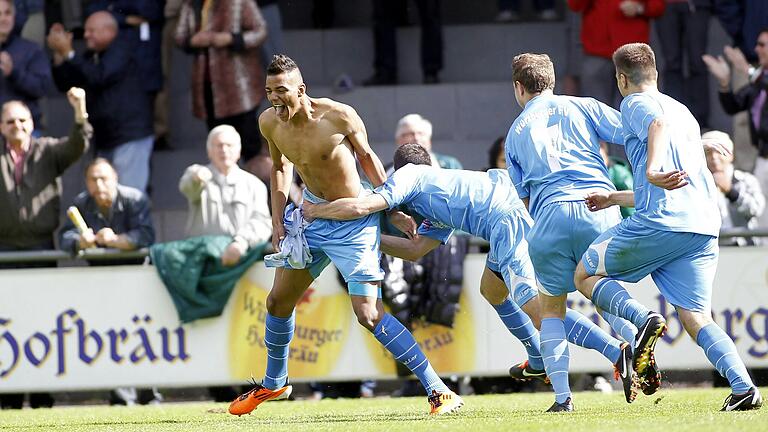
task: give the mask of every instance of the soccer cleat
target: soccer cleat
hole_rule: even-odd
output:
[[[560,403],[556,402],[545,412],[573,412],[574,408],[571,398],[569,396],[564,403]]]
[[[641,377],[638,376],[638,380],[642,391],[645,395],[651,395],[657,392],[661,385],[661,381],[662,379],[661,374],[656,364],[654,352],[651,352],[650,357],[649,364],[645,372],[645,376]]]
[[[266,401],[287,399],[290,395],[292,391],[292,385],[287,385],[275,390],[269,389],[258,383],[254,383],[254,388],[235,399],[229,406],[229,413],[238,416],[249,413],[256,409],[258,405]]]
[[[427,397],[430,405],[430,415],[440,415],[452,413],[457,411],[464,405],[462,398],[453,392],[449,390],[443,393],[439,393],[435,390],[433,390],[431,395]]]
[[[632,367],[632,350],[629,343],[625,343],[621,345],[620,357],[614,365],[614,379],[622,381],[625,398],[627,403],[632,403],[635,399],[637,395],[637,378]]]
[[[657,340],[663,335],[666,330],[666,321],[661,315],[655,312],[649,313],[645,323],[638,329],[638,333],[635,340],[635,344],[633,354],[632,366],[640,380],[644,380],[648,376],[651,362],[654,357],[654,351]]]
[[[533,379],[536,379],[548,384],[550,381],[547,375],[545,370],[539,370],[531,368],[527,359],[525,361],[513,366],[509,370],[509,375],[513,378],[517,380],[525,381],[529,381]]]
[[[741,394],[730,394],[725,400],[721,411],[743,411],[755,409],[759,409],[762,405],[762,398],[760,392],[756,387],[752,387],[748,392]]]

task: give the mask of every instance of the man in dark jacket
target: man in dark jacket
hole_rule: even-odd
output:
[[[75,113],[73,128],[68,138],[32,137],[34,124],[30,110],[22,101],[7,101],[2,107],[0,129],[4,142],[0,151],[0,251],[21,251],[53,249],[53,234],[58,225],[61,190],[60,175],[86,151],[90,132],[85,105],[85,94],[82,89],[71,89],[67,95]],[[20,409],[24,401],[24,394],[2,394],[0,398],[0,407]],[[33,408],[53,406],[53,399],[49,393],[35,393],[30,395],[30,404]],[[50,266],[50,263],[37,264],[17,263],[8,265],[0,265],[0,268],[17,268]]]
[[[150,246],[154,241],[155,234],[150,215],[150,206],[146,195],[135,189],[118,184],[117,173],[105,158],[97,158],[87,166],[85,178],[87,190],[79,194],[75,199],[73,205],[78,209],[88,227],[81,233],[68,218],[60,233],[60,249],[73,253],[82,249],[105,247],[128,251]]]
[[[38,99],[44,96],[47,90],[52,87],[51,70],[47,57],[40,46],[33,42],[22,38],[14,33],[14,20],[16,12],[13,2],[9,0],[0,0],[0,104],[12,100],[19,100],[25,103],[31,111],[33,120],[37,128],[41,126],[41,113],[38,104]]]
[[[90,132],[85,105],[85,93],[80,89],[71,89],[67,96],[75,111],[75,122],[68,138],[32,137],[34,125],[30,111],[23,102],[13,101],[5,103],[2,108],[2,123],[0,127],[4,141],[0,157],[0,251],[21,250],[41,250],[53,248],[53,233],[58,225],[61,190],[60,175],[87,150]]]
[[[70,86],[82,86],[88,93],[88,101],[92,114],[90,121],[94,128],[94,143],[98,156],[108,159],[116,169],[124,185],[145,191],[149,178],[149,161],[153,144],[153,100],[143,87],[142,78],[134,58],[135,41],[118,37],[118,23],[109,12],[99,11],[89,16],[85,24],[85,36],[87,51],[83,54],[77,54],[72,48],[72,34],[65,32],[61,24],[54,24],[49,32],[48,45],[53,52],[53,77],[57,87],[61,90]]]

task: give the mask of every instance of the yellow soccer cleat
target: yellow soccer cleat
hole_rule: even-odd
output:
[[[440,415],[452,413],[457,411],[464,405],[462,398],[453,392],[449,390],[443,393],[439,393],[435,390],[433,390],[431,395],[427,397],[431,408],[430,415]]]
[[[287,399],[290,395],[292,391],[292,386],[288,385],[282,387],[275,390],[269,389],[255,382],[255,387],[246,393],[240,396],[231,403],[229,407],[229,413],[238,416],[249,413],[256,409],[258,405],[266,401]]]

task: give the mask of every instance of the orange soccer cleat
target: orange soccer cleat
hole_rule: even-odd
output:
[[[274,390],[269,389],[258,383],[254,383],[254,388],[235,399],[229,406],[229,413],[238,416],[251,413],[260,404],[267,401],[287,399],[290,395],[292,391],[292,385],[287,385]]]
[[[430,415],[439,415],[452,413],[458,411],[463,405],[463,401],[461,397],[449,390],[443,393],[438,393],[437,391],[433,390],[431,395],[427,397],[430,404]]]

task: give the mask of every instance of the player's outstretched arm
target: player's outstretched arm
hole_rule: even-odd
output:
[[[372,213],[387,209],[389,207],[385,199],[381,195],[373,194],[365,197],[355,198],[341,198],[328,203],[319,204],[315,204],[305,201],[302,205],[302,212],[305,220],[310,221],[316,219],[349,220],[357,219],[368,215]]]
[[[593,192],[586,196],[585,201],[589,210],[594,212],[616,205],[624,207],[634,207],[634,192],[629,190],[621,191],[606,192],[608,191]]]
[[[362,169],[365,174],[374,187],[378,187],[386,181],[386,172],[380,160],[370,147],[364,123],[354,109],[348,106],[344,106],[341,110],[340,118],[347,133],[347,137],[353,148]]]
[[[412,239],[385,235],[381,235],[380,250],[386,254],[404,259],[410,261],[415,261],[422,257],[440,245],[440,241],[431,238],[423,235]]]
[[[650,124],[648,130],[647,160],[646,167],[646,177],[651,184],[669,190],[677,189],[685,186],[689,183],[686,179],[687,175],[685,171],[677,169],[666,172],[661,171],[666,154],[666,149],[664,145],[669,139],[666,122],[661,118],[656,118]]]

